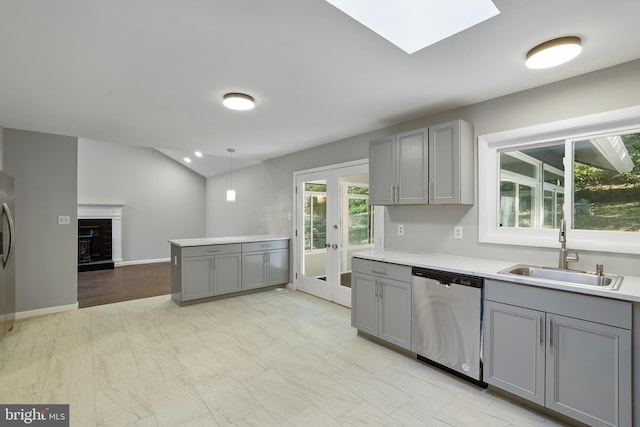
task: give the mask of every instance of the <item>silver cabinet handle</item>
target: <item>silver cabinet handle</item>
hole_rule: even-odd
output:
[[[2,260],[3,268],[5,268],[9,261],[14,244],[14,224],[12,216],[8,205],[5,201],[2,206],[2,214],[6,216],[8,221],[9,229],[9,245],[6,254],[3,254]]]
[[[553,321],[550,317],[549,322],[549,348],[551,349],[553,346]]]
[[[400,197],[400,186],[398,185],[396,185],[396,190],[395,194],[396,196],[395,203],[399,203]]]
[[[208,249],[207,252],[209,253],[213,253],[220,252],[220,250],[218,249]]]
[[[394,204],[396,199],[395,192],[395,185],[391,185],[392,197],[392,201]]]
[[[540,331],[539,330],[540,345],[543,345],[544,343],[544,326],[543,319],[542,315],[539,319],[539,323]]]
[[[381,274],[386,275],[386,270],[382,269],[378,269],[372,268],[372,272],[376,274]]]
[[[380,283],[379,296],[381,300],[383,297],[383,284],[381,281]]]
[[[377,300],[378,297],[378,281],[376,280],[374,281],[375,291],[375,296]]]
[[[433,190],[434,186],[433,183],[430,183],[428,187],[428,199],[429,201],[433,201]]]

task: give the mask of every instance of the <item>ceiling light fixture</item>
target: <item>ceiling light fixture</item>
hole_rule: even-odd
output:
[[[195,151],[194,153],[196,157],[200,158],[204,156],[203,155],[202,152],[198,151]]]
[[[226,190],[226,201],[229,202],[235,202],[236,200],[236,193],[234,189],[233,188],[233,169],[232,158],[233,154],[236,150],[232,148],[228,148],[227,151],[229,152],[230,160],[230,184],[229,189]]]
[[[184,161],[187,163],[191,163],[191,159],[188,157],[184,157]]]
[[[223,98],[223,105],[229,109],[238,110],[250,110],[254,108],[255,104],[254,98],[249,95],[242,93],[226,93]]]
[[[559,65],[569,61],[579,55],[582,50],[581,39],[575,36],[568,36],[547,41],[534,47],[527,53],[525,65],[529,68],[534,69],[540,69],[547,68]]]

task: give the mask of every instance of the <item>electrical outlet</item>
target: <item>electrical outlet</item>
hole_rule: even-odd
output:
[[[397,231],[399,236],[404,236],[404,225],[399,224],[398,227]]]
[[[458,240],[463,238],[463,227],[461,226],[455,226],[454,229],[454,239],[456,239]]]
[[[58,224],[61,225],[69,225],[70,223],[70,216],[58,216]]]

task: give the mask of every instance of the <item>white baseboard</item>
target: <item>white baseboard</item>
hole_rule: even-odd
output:
[[[75,310],[78,309],[78,302],[71,304],[59,306],[49,307],[39,309],[17,312],[15,316],[16,320],[24,319],[37,316],[62,312]]]
[[[138,260],[128,261],[114,262],[115,267],[117,267],[133,265],[150,264],[155,263],[170,262],[171,258],[162,258],[158,259],[154,259]]]

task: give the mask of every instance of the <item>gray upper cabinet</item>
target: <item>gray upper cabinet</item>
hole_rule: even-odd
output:
[[[370,188],[370,204],[375,205],[426,204],[473,204],[473,152],[473,126],[461,120],[402,133],[370,142],[369,170]]]
[[[395,203],[396,185],[396,149],[395,136],[385,138],[370,142],[369,167],[369,190],[370,204],[375,205],[389,205]]]
[[[388,342],[409,350],[411,346],[411,268],[388,263],[365,260],[354,258],[352,265],[352,326],[363,332],[380,338]]]
[[[408,204],[421,204],[428,203],[427,178],[428,146],[428,127],[395,135],[370,142],[369,176],[370,180],[370,204],[375,205]]]
[[[484,350],[485,382],[584,423],[593,426],[632,426],[632,362],[631,335],[632,313],[631,304],[626,302],[488,280],[486,284]]]
[[[474,196],[474,170],[473,129],[472,125],[461,120],[450,122],[429,127],[429,204],[473,204]]]

